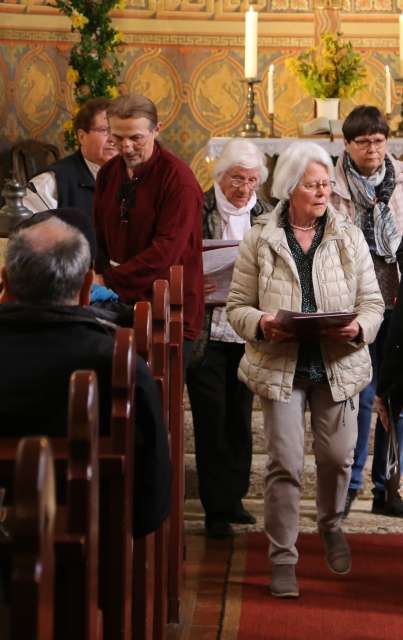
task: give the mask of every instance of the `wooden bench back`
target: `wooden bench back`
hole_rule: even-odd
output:
[[[58,160],[60,156],[58,148],[54,145],[37,140],[33,139],[21,141],[15,144],[12,149],[12,158],[13,172],[18,181],[23,185],[35,175],[46,170],[48,166]]]
[[[10,627],[12,640],[53,640],[53,606],[54,556],[53,537],[56,506],[54,469],[52,451],[48,440],[42,437],[22,438],[17,449],[15,471],[15,514],[13,530],[13,548],[11,590],[11,606]]]
[[[139,301],[134,308],[134,326],[136,338],[136,345],[137,353],[144,359],[148,366],[152,369],[153,358],[152,341],[152,310],[151,303],[146,301]]]
[[[77,639],[88,640],[102,638],[102,619],[98,606],[98,564],[99,542],[99,482],[98,437],[99,428],[97,376],[94,371],[78,370],[71,375],[69,389],[68,414],[68,440],[67,497],[65,525],[61,524],[61,539],[58,546],[58,566],[64,565],[65,585],[59,585],[60,591],[59,599],[61,616],[58,620],[58,634],[67,638],[73,634]],[[71,559],[74,566],[70,566]]]
[[[169,400],[169,426],[171,441],[172,479],[172,504],[169,535],[168,600],[168,621],[174,623],[179,623],[180,599],[182,583],[184,548],[183,533],[184,522],[183,518],[184,504],[184,417],[183,394],[184,377],[183,364],[183,265],[175,265],[170,268],[170,338],[169,349],[170,371]]]
[[[100,563],[102,576],[101,591],[101,600],[104,613],[105,635],[112,640],[131,640],[132,632],[133,539],[132,533],[133,505],[134,434],[134,394],[136,357],[134,331],[128,327],[116,329],[112,374],[111,436],[100,438],[100,453],[101,473],[103,480],[101,495],[101,544]]]
[[[170,300],[169,283],[165,280],[156,280],[153,285],[153,300],[152,304],[153,316],[153,325],[152,348],[153,358],[152,367],[154,377],[160,387],[161,395],[163,417],[168,428],[169,421],[169,348],[170,326]]]

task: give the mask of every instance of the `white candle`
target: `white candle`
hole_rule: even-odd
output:
[[[273,83],[274,75],[274,66],[272,63],[269,67],[268,76],[268,113],[270,114],[274,114],[274,81]]]
[[[403,14],[400,14],[399,19],[399,52],[400,72],[400,77],[403,77]]]
[[[253,10],[253,6],[248,9],[250,10],[245,13],[245,63],[244,68],[245,78],[257,78],[257,43],[258,21],[258,13]]]
[[[385,110],[387,114],[390,114],[392,110],[391,95],[391,76],[390,72],[389,67],[388,65],[385,65]]]

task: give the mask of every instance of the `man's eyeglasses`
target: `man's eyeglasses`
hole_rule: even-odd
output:
[[[92,131],[99,133],[103,135],[110,135],[110,128],[108,127],[93,127],[89,130]]]
[[[232,187],[238,188],[242,186],[246,186],[251,190],[256,188],[259,181],[255,178],[244,179],[238,178],[233,178],[229,177],[229,180]]]
[[[375,149],[381,149],[386,142],[386,137],[377,137],[372,139],[370,138],[361,138],[353,139],[352,142],[360,149],[369,149],[373,145]]]
[[[302,186],[305,190],[309,192],[313,192],[319,190],[321,187],[325,190],[333,188],[335,184],[335,180],[321,180],[323,181],[318,181],[302,184]]]

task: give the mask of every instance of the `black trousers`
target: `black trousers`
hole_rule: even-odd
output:
[[[212,519],[223,516],[237,506],[248,491],[252,451],[251,416],[253,395],[237,377],[237,371],[240,360],[244,352],[244,344],[209,341],[205,359],[199,367],[188,370],[187,384],[193,417],[197,468],[200,496],[207,518]]]

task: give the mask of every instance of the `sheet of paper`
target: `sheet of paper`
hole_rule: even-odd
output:
[[[238,254],[239,247],[239,243],[235,246],[227,246],[210,250],[203,251],[203,267],[204,275],[208,277],[217,287],[216,291],[206,297],[205,302],[210,305],[214,304],[221,305],[226,304],[227,299],[232,278],[233,269],[236,258]]]

